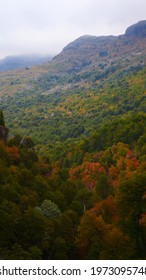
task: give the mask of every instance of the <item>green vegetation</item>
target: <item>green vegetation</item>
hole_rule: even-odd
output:
[[[93,138],[95,141],[97,136],[89,138],[87,143],[85,140],[79,141],[78,145],[61,161],[50,161],[48,157],[38,157],[34,149],[33,145],[27,145],[33,141],[25,141],[18,135],[11,139],[5,144],[1,140],[0,145],[0,215],[1,219],[0,228],[0,259],[138,259],[145,259],[146,255],[145,240],[146,242],[146,219],[145,215],[146,203],[145,199],[146,185],[146,181],[145,170],[146,166],[145,145],[145,134],[142,134],[137,141],[136,149],[130,145],[120,142],[102,150],[92,144]],[[94,152],[89,150],[94,148]]]
[[[88,141],[88,137],[94,138],[97,134],[96,148],[102,149],[115,143],[121,141],[132,145],[144,132],[145,128],[145,84],[146,68],[126,74],[111,74],[105,79],[96,84],[94,82],[91,90],[89,87],[86,89],[81,87],[65,90],[57,91],[51,94],[35,93],[33,91],[25,92],[9,96],[5,96],[5,101],[2,106],[6,116],[6,122],[9,124],[10,132],[14,134],[29,135],[34,140],[37,151],[41,154],[47,154],[52,160],[60,158],[61,154],[64,158],[64,153],[70,152],[70,146],[76,146],[79,141]],[[94,150],[94,145],[91,149]]]
[[[48,64],[23,71],[17,71],[1,73],[0,92],[0,218],[0,259],[146,259],[146,130],[146,78],[145,55],[145,38],[141,37],[136,38],[122,35],[118,37],[82,37],[70,44]]]

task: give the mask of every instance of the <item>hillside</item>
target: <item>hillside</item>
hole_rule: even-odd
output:
[[[85,154],[82,163],[72,166],[71,161],[77,162],[70,152],[66,158],[66,164],[68,160],[68,167],[64,168],[59,161],[50,163],[47,157],[39,158],[34,149],[34,144],[31,138],[26,136],[22,138],[18,135],[6,142],[6,138],[3,138],[4,142],[0,140],[0,216],[1,220],[0,227],[0,260],[32,260],[41,259],[45,260],[80,259],[110,260],[145,259],[146,255],[145,245],[146,235],[146,217],[145,215],[146,203],[145,191],[146,181],[145,169],[146,165],[146,159],[139,156],[138,152],[126,144],[118,143],[103,151],[91,153],[86,152],[85,145],[78,146],[76,158],[80,157],[80,153]],[[7,131],[3,117],[2,111],[0,111],[0,139],[3,131]],[[143,139],[138,143],[141,145]],[[89,142],[93,146],[93,142]],[[144,155],[144,151],[140,153]]]
[[[65,47],[62,52],[55,57],[48,63],[25,70],[0,73],[0,95],[2,107],[5,113],[6,122],[9,123],[12,134],[21,134],[30,135],[35,141],[37,150],[41,153],[47,153],[54,156],[63,150],[70,146],[70,143],[75,144],[75,140],[90,136],[90,134],[98,129],[103,125],[108,125],[116,119],[120,120],[124,118],[133,118],[133,114],[141,112],[145,112],[145,76],[146,54],[146,36],[140,36],[140,28],[138,35],[130,32],[127,29],[126,33],[117,37],[111,36],[104,37],[84,36],[76,40]],[[140,25],[142,29],[146,28],[146,21],[143,21]],[[136,28],[137,24],[130,28]],[[56,152],[54,147],[55,142]]]
[[[70,43],[56,56],[48,63],[28,69],[0,72],[0,194],[0,259],[29,259],[40,259],[47,260],[62,259],[129,260],[146,259],[146,93],[146,20],[128,27],[124,35],[103,37],[83,36]]]

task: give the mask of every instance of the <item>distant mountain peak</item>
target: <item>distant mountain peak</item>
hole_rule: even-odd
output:
[[[98,36],[88,35],[84,35],[80,37],[71,42],[66,46],[63,48],[63,52],[64,51],[72,50],[73,51],[81,49],[85,51],[85,50],[94,48],[95,46],[97,47],[98,45],[105,44],[108,42],[112,41],[112,42],[114,41],[116,37],[112,36]]]
[[[146,20],[141,20],[143,21],[140,21],[137,23],[127,28],[127,29],[125,33],[125,35],[131,36],[142,37],[146,37]]]

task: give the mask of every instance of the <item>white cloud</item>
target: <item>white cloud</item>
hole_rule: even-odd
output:
[[[60,51],[66,44],[80,36],[86,34],[97,35],[116,35],[124,33],[126,28],[130,25],[136,23],[137,21],[145,19],[146,4],[146,0],[52,0],[42,0],[38,1],[34,0],[0,0],[0,56],[12,54],[31,53],[33,52],[38,53],[53,53],[55,54]]]

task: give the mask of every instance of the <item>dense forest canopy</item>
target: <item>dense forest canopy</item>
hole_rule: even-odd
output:
[[[0,259],[142,259],[146,259],[146,65],[146,39],[144,33],[145,20],[142,24],[142,33],[138,24],[127,30],[125,35],[104,37],[83,36],[66,46],[63,51],[47,64],[25,70],[1,73],[0,92],[0,216]]]

